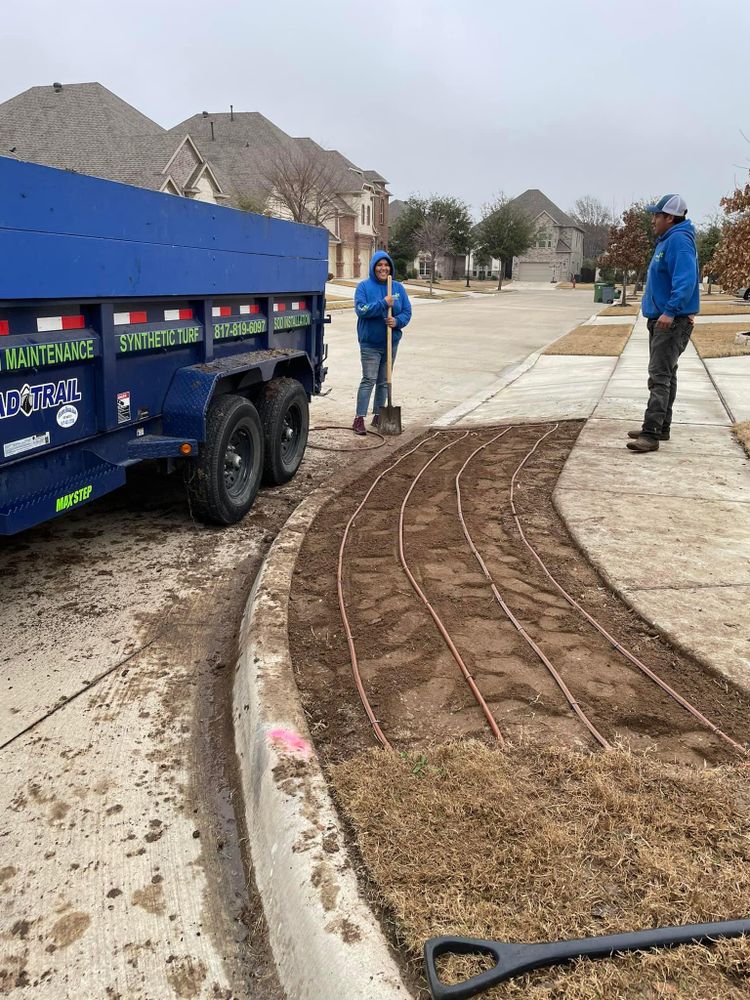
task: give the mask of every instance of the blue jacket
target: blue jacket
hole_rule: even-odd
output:
[[[699,289],[699,271],[695,238],[695,229],[690,221],[686,220],[673,226],[657,240],[654,254],[648,269],[647,282],[642,301],[642,312],[648,318],[656,318],[663,314],[674,317],[697,314],[700,308]]]
[[[355,310],[358,318],[357,323],[358,340],[361,345],[382,349],[386,348],[386,320],[388,308],[384,300],[387,293],[387,283],[378,281],[375,276],[374,267],[379,260],[385,259],[390,262],[392,274],[394,270],[392,258],[384,251],[377,251],[371,259],[369,271],[370,277],[358,284],[355,295]],[[392,330],[392,344],[397,345],[400,340],[402,330],[411,320],[412,308],[407,294],[401,282],[392,280],[392,292],[394,303],[392,310],[398,325]]]

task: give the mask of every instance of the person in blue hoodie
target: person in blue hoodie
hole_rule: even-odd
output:
[[[387,278],[394,273],[393,261],[385,251],[378,251],[372,257],[369,269],[369,278],[359,283],[355,295],[355,308],[362,369],[362,377],[357,395],[356,413],[352,428],[357,435],[366,435],[365,421],[373,388],[375,388],[372,426],[378,427],[380,409],[386,402],[386,343],[387,326],[392,328],[392,363],[395,363],[396,354],[403,330],[410,321],[412,310],[408,296],[402,284],[393,280],[391,297],[387,293]],[[393,315],[388,317],[389,305]]]
[[[649,267],[641,307],[649,329],[649,347],[648,386],[650,393],[641,430],[628,431],[627,447],[633,452],[644,453],[658,450],[660,441],[669,441],[672,415],[677,389],[678,360],[686,348],[693,330],[693,318],[699,311],[699,271],[694,226],[687,218],[686,202],[678,194],[668,194],[646,209],[653,215],[653,226],[657,239],[654,254]]]

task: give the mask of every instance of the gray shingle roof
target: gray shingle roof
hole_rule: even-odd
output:
[[[222,189],[236,205],[244,199],[263,200],[267,194],[268,183],[266,178],[278,156],[290,156],[302,150],[322,155],[330,165],[338,195],[360,193],[364,183],[386,183],[376,171],[363,171],[336,150],[326,150],[309,138],[293,138],[258,112],[196,114],[167,131],[99,83],[65,84],[58,90],[52,86],[34,87],[0,104],[0,154],[154,189],[161,189],[171,171],[164,170],[188,135],[210,167]],[[186,176],[174,177],[180,185],[196,174],[187,155],[180,153],[174,166]],[[337,200],[341,213],[352,214],[351,208],[341,196]]]
[[[109,148],[114,141],[136,136],[159,137],[165,130],[98,83],[64,85],[58,93],[51,87],[34,87],[0,104],[0,150],[4,155],[11,151],[17,158],[75,170],[101,155],[102,144]]]
[[[10,153],[20,159],[154,189],[162,188],[167,176],[164,169],[180,146],[180,140],[98,83],[64,85],[59,92],[52,87],[34,87],[0,104],[0,153]],[[225,182],[215,170],[219,184],[224,187]]]
[[[538,189],[528,189],[513,200],[513,204],[517,205],[522,211],[533,219],[543,212],[547,212],[557,225],[582,230],[578,224],[557,206]]]

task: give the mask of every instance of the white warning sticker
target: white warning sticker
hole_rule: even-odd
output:
[[[50,435],[48,431],[43,434],[35,435],[7,443],[3,447],[4,457],[8,458],[49,444],[50,442]]]

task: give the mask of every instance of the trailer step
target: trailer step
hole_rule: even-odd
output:
[[[53,484],[43,492],[24,496],[21,500],[13,501],[0,508],[0,535],[9,535],[27,529],[92,501],[125,483],[125,469],[105,462],[99,462],[87,469]]]

